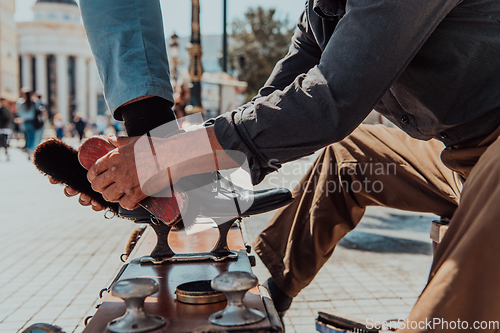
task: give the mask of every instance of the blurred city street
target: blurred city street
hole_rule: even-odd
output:
[[[129,235],[137,226],[130,222],[116,218],[107,220],[103,214],[79,205],[76,198],[65,198],[61,186],[50,185],[46,178],[39,173],[21,150],[16,148],[16,142],[12,140],[11,159],[7,162],[2,150],[0,154],[0,198],[2,235],[0,265],[0,333],[20,332],[34,322],[44,322],[59,325],[67,332],[82,332],[84,319],[94,313],[99,291],[109,285],[122,264],[119,258],[124,251]],[[314,320],[319,309],[332,310],[354,315],[362,319],[371,318],[382,320],[406,317],[425,284],[432,259],[428,225],[435,216],[397,211],[384,208],[369,208],[359,227],[342,240],[332,257],[309,287],[302,291],[293,303],[285,318],[286,332],[315,332]],[[258,187],[281,185],[292,186],[301,176],[297,170],[305,170],[315,157],[311,156],[289,164]],[[273,213],[245,219],[247,242],[251,242],[266,225]],[[266,269],[259,261],[254,271],[262,283],[269,276]]]

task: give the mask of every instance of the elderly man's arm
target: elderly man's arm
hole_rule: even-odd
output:
[[[446,15],[459,4],[458,0],[421,1],[417,0],[348,0],[346,12],[341,18],[322,18],[311,8],[306,8],[307,13],[304,31],[309,35],[313,30],[316,40],[323,51],[318,65],[313,67],[305,73],[297,75],[292,83],[255,100],[248,107],[227,113],[217,118],[214,126],[216,137],[224,149],[242,151],[248,156],[253,183],[258,183],[269,173],[279,168],[281,164],[307,155],[334,142],[340,141],[359,125],[393,84]]]

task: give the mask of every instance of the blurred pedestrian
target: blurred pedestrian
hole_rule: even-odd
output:
[[[74,127],[77,132],[79,136],[80,141],[83,139],[85,131],[86,124],[82,117],[82,114],[77,112],[74,118]]]
[[[43,106],[38,103],[33,101],[31,88],[23,88],[21,91],[21,98],[16,102],[17,115],[16,122],[21,125],[25,136],[26,145],[25,148],[29,159],[30,159],[37,145],[41,142],[43,133],[43,125],[44,111]]]
[[[64,136],[64,123],[62,117],[60,113],[58,113],[54,115],[53,120],[53,125],[56,132],[56,136],[58,139],[62,139]]]
[[[13,116],[13,122],[11,126],[13,132],[12,135],[12,139],[16,140],[17,143],[18,141],[19,143],[21,139],[23,139],[24,134],[22,132],[20,124],[16,121],[17,116],[17,112],[16,103],[10,102],[9,105],[10,108]],[[17,148],[21,148],[18,143],[16,145]],[[23,148],[26,145],[24,144]]]
[[[106,130],[108,126],[108,121],[105,116],[100,115],[100,116],[97,117],[96,124],[96,131],[99,135],[103,135]]]
[[[174,108],[173,106],[176,116],[177,120],[186,116],[186,112],[185,110],[187,105],[188,105],[190,97],[190,90],[187,84],[183,83],[182,84],[178,86],[174,95],[174,103],[175,101]]]
[[[121,132],[120,122],[115,120],[116,119],[111,119],[111,122],[110,122],[114,130],[116,135],[119,135],[120,130]]]
[[[32,99],[35,103],[43,107],[42,109],[46,112],[45,113],[44,115],[46,119],[52,120],[53,118],[53,116],[50,111],[47,103],[45,102],[44,101],[41,92],[37,91],[36,90],[33,94]]]
[[[13,114],[8,106],[8,102],[4,98],[0,98],[0,148],[5,148],[5,155],[9,161],[8,149],[9,141],[9,137],[12,131],[11,127],[13,120]]]

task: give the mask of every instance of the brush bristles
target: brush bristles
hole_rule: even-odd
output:
[[[78,152],[74,149],[58,139],[49,139],[38,146],[35,151],[33,161],[38,170],[44,174],[49,176],[58,182],[68,185],[78,192],[86,194],[93,200],[97,202],[102,206],[109,209],[114,213],[118,213],[118,203],[112,203],[105,200],[100,193],[93,190],[90,183],[87,178],[87,170],[81,166],[78,160]]]

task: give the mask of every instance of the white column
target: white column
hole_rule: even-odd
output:
[[[82,57],[77,57],[76,60],[76,100],[77,106],[76,111],[82,113],[84,117],[88,120],[90,119],[89,111],[87,107],[87,72],[88,74],[86,59]]]
[[[89,113],[89,120],[91,119],[95,120],[97,116],[97,97],[98,91],[97,89],[98,85],[97,72],[97,68],[93,59],[89,59],[88,67],[89,79],[88,107]]]
[[[36,88],[42,95],[42,101],[47,104],[48,100],[48,90],[47,83],[48,79],[47,74],[47,68],[46,55],[42,54],[38,54],[36,57]]]
[[[68,87],[68,59],[67,55],[56,55],[56,64],[57,86],[57,112],[61,114],[64,122],[67,123],[73,120],[69,118]]]
[[[21,86],[24,88],[33,88],[32,85],[32,57],[28,55],[23,55],[22,58],[22,82]]]

